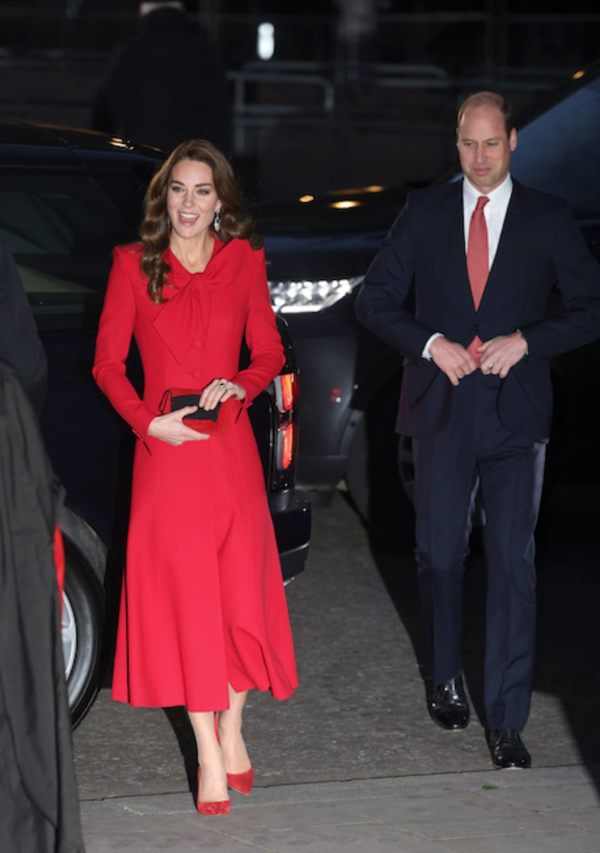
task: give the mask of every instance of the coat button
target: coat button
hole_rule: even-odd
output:
[[[193,347],[197,349],[201,347],[202,345],[202,341],[199,339],[194,339],[192,345]]]

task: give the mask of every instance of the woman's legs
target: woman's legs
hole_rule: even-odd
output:
[[[198,756],[198,763],[201,770],[198,799],[203,802],[217,802],[229,799],[227,785],[224,756],[216,737],[214,722],[214,712],[188,712],[196,740]]]
[[[224,763],[227,772],[231,774],[243,773],[248,770],[251,764],[241,732],[243,712],[248,693],[247,691],[237,693],[229,683],[229,709],[218,713],[219,735]]]
[[[198,799],[204,802],[216,802],[228,799],[226,773],[243,773],[249,769],[251,764],[241,732],[243,711],[247,696],[247,691],[237,692],[229,684],[229,709],[217,713],[218,719],[219,741],[215,732],[215,712],[188,712],[196,740],[198,756],[198,763],[201,769]]]

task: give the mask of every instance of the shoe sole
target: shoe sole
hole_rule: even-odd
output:
[[[492,762],[494,769],[499,770],[525,770],[531,768],[531,764],[523,765],[519,765],[513,764],[507,765],[495,764]]]
[[[431,718],[437,726],[446,731],[461,731],[466,729],[470,722],[470,718],[462,725],[456,725],[448,726],[443,724],[435,715],[433,710],[430,706],[428,709]]]

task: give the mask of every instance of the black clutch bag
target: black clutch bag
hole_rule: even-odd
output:
[[[212,435],[223,435],[229,432],[241,409],[241,402],[235,398],[230,398],[223,402],[218,403],[215,409],[209,410],[198,406],[201,392],[196,390],[174,388],[165,390],[159,406],[160,413],[165,414],[189,406],[196,406],[196,411],[184,416],[183,423],[187,426],[200,432]]]

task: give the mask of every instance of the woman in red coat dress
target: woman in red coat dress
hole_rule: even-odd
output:
[[[130,521],[113,681],[113,698],[137,706],[186,706],[197,739],[199,769],[198,809],[204,813],[221,814],[229,810],[227,786],[249,794],[254,775],[241,733],[242,713],[248,689],[270,690],[276,699],[289,698],[298,683],[278,553],[266,497],[262,467],[246,408],[282,368],[284,355],[269,298],[263,252],[242,209],[241,197],[227,159],[206,140],[192,140],[177,147],[154,177],[147,191],[141,243],[116,248],[97,338],[94,378],[136,435]],[[196,405],[160,415],[160,403],[167,388],[197,389],[199,406],[210,409],[234,397],[240,413],[228,433],[210,436],[187,426],[182,418],[196,411]],[[133,334],[145,369],[142,400],[126,376],[125,363]],[[239,370],[240,348],[244,337],[251,354],[249,367]]]

